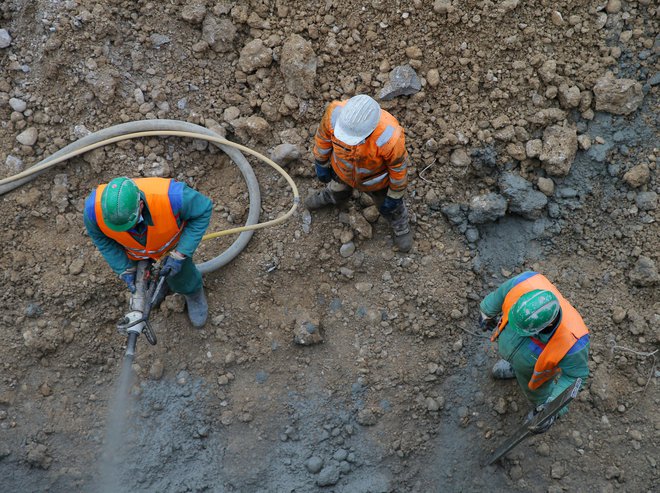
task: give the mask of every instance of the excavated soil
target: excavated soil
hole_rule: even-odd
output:
[[[301,155],[287,166],[303,194],[318,187],[311,164],[312,138],[326,103],[362,92],[378,97],[392,68],[408,63],[420,77],[421,91],[382,102],[403,124],[413,164],[408,195],[416,243],[409,255],[395,252],[384,220],[374,221],[372,236],[362,215],[371,202],[358,194],[341,209],[297,214],[287,224],[257,232],[244,252],[230,265],[205,277],[211,319],[201,331],[189,326],[180,297],[170,296],[152,318],[159,345],[139,341],[131,399],[112,477],[103,479],[105,431],[126,344],[113,327],[127,309],[127,294],[86,235],[82,221],[83,200],[94,186],[121,174],[180,178],[214,199],[213,231],[242,223],[247,215],[247,192],[239,172],[221,152],[191,140],[150,138],[111,146],[64,164],[1,198],[0,483],[0,491],[349,492],[534,491],[656,491],[660,476],[657,468],[660,425],[657,358],[660,339],[657,206],[658,116],[658,6],[652,1],[385,0],[337,2],[173,0],[169,1],[5,0],[0,7],[0,47],[0,176],[16,173],[88,133],[132,119],[171,118],[205,125],[266,154],[282,142],[296,145]],[[497,354],[477,326],[479,300],[508,276],[530,269],[545,273],[580,311],[591,331],[590,379],[569,413],[545,434],[528,439],[496,466],[482,467],[482,460],[520,424],[529,407],[513,382],[494,382],[488,372]],[[290,206],[289,188],[271,170],[252,160],[263,192],[262,220],[274,218]],[[611,77],[635,82],[624,113],[620,102],[593,89],[609,70]],[[506,195],[508,211],[483,221],[475,219],[473,198],[489,193]],[[305,320],[322,326],[324,343],[306,347],[293,344],[294,329]],[[200,246],[199,260],[218,254],[231,240],[216,240]],[[523,195],[507,195],[502,182],[523,177]],[[345,258],[339,248],[352,240],[357,250]]]

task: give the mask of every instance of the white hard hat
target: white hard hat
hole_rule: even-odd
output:
[[[348,145],[356,145],[370,135],[376,128],[380,119],[381,108],[377,102],[372,98],[366,95],[358,95],[349,99],[345,105],[341,110],[334,129],[334,134],[336,138]]]

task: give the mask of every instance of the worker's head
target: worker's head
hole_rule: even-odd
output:
[[[132,228],[138,221],[140,214],[140,192],[134,181],[126,177],[119,177],[110,181],[103,191],[101,198],[101,207],[103,219],[107,226],[114,231],[123,232]]]
[[[529,292],[521,296],[511,309],[509,313],[508,323],[515,331],[524,336],[533,336],[554,325],[560,320],[561,312],[559,301],[555,295],[550,291],[537,289]]]
[[[366,95],[358,95],[349,99],[341,110],[334,128],[334,134],[336,138],[348,145],[352,146],[358,144],[368,137],[376,128],[380,119],[381,108],[377,102],[372,98]]]

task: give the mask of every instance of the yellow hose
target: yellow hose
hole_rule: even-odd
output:
[[[0,186],[15,181],[56,165],[62,162],[100,147],[121,141],[140,137],[159,136],[173,136],[204,140],[236,148],[257,158],[273,168],[286,179],[294,195],[293,204],[288,212],[278,218],[261,223],[224,230],[207,234],[201,240],[205,240],[242,232],[261,229],[279,224],[285,221],[294,214],[300,202],[299,192],[295,183],[289,175],[277,164],[265,156],[247,147],[225,139],[194,132],[161,130],[144,131],[121,135],[98,142],[78,149],[46,163],[39,165],[7,178],[0,180]]]

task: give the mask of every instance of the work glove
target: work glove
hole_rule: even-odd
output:
[[[403,198],[398,198],[396,199],[389,196],[386,196],[385,200],[384,200],[379,209],[380,214],[384,216],[388,216],[392,214],[396,209],[402,205]]]
[[[127,284],[128,288],[131,293],[135,293],[136,291],[135,279],[136,279],[136,268],[130,268],[121,273],[119,277],[123,281]]]
[[[479,322],[479,326],[482,330],[483,331],[491,330],[495,328],[496,324],[496,320],[494,317],[490,317],[486,316],[483,312],[480,312]]]
[[[315,163],[315,169],[317,177],[321,182],[325,184],[329,183],[332,179],[332,172],[330,166],[325,166],[319,161],[315,159],[314,165]]]
[[[553,416],[542,425],[534,428],[529,431],[534,434],[542,434],[546,432],[553,425],[556,420],[557,416]],[[537,406],[528,413],[525,420],[525,424],[527,424],[538,414],[542,412],[545,408],[545,403]]]
[[[163,263],[160,272],[160,276],[167,277],[172,277],[178,274],[181,270],[184,262],[186,258],[185,255],[178,253],[180,252],[172,251],[167,257]]]

